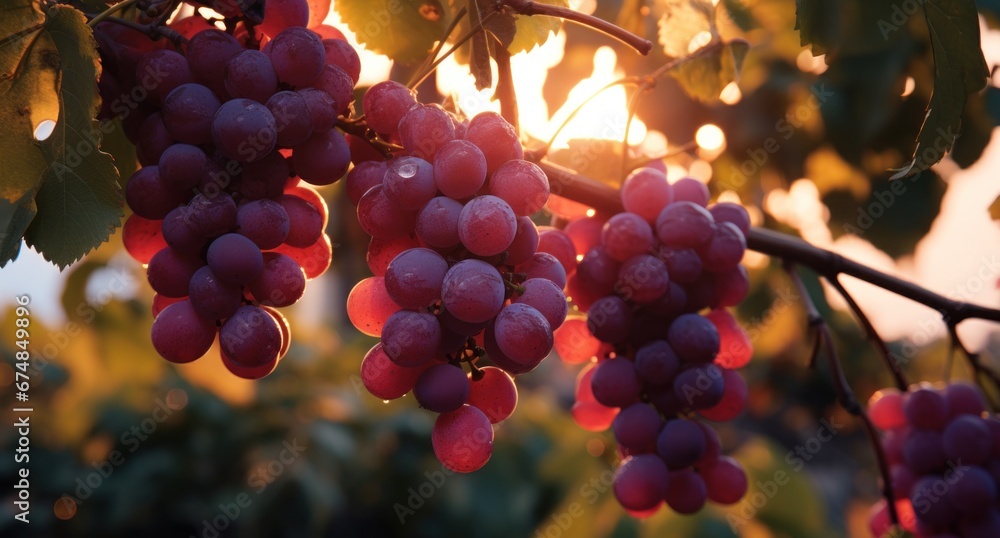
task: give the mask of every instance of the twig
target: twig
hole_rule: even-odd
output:
[[[92,18],[87,24],[88,26],[92,28],[112,15],[117,12],[125,8],[135,4],[139,0],[123,0],[123,1],[113,5],[104,11]]]
[[[434,72],[439,64],[445,59],[451,55],[460,47],[480,32],[484,31],[484,25],[499,12],[497,11],[492,11],[482,18],[481,22],[474,27],[464,36],[451,47],[444,55],[437,59],[423,72],[419,78],[407,85],[411,89],[420,85],[428,76]]]
[[[881,337],[869,319],[852,296],[841,283],[838,278],[827,278],[828,283],[843,297],[865,331],[868,338],[880,353],[886,366],[892,375],[897,388],[905,392],[909,385],[905,378],[898,362],[893,357],[888,345]]]
[[[462,7],[456,14],[449,26],[445,31],[442,37],[435,46],[431,53],[429,54],[415,74],[423,73],[434,60],[443,48],[447,40],[455,29],[467,14],[467,7]],[[407,83],[407,87],[412,88],[416,86],[415,81],[412,80]]]
[[[982,387],[981,377],[986,377],[993,385],[996,390],[1000,391],[1000,376],[991,370],[983,366],[980,360],[979,354],[971,352],[961,341],[957,333],[957,328],[955,324],[951,323],[946,323],[952,347],[950,354],[953,354],[955,349],[960,350],[967,359],[970,367],[973,371],[976,382]],[[991,397],[990,405],[995,411],[1000,407]],[[988,391],[983,390],[984,394],[988,394]]]
[[[637,84],[635,77],[627,77],[610,82],[589,96],[574,109],[570,113],[551,136],[544,146],[533,150],[537,159],[543,158],[547,155],[558,136],[563,130],[589,102],[605,91],[613,87],[620,85]]]
[[[796,271],[792,261],[784,260],[783,268],[795,285],[806,309],[810,326],[814,329],[817,340],[816,351],[822,350],[827,362],[838,399],[842,407],[849,413],[862,421],[874,450],[882,479],[882,492],[887,502],[890,518],[893,524],[899,525],[899,518],[895,505],[889,465],[877,430],[869,417],[857,400],[843,370],[830,328],[819,313],[803,281]],[[811,361],[817,360],[815,354]]]
[[[499,0],[499,4],[508,6],[520,14],[530,16],[538,15],[556,17],[577,23],[594,29],[612,37],[631,47],[644,56],[652,50],[652,42],[634,34],[602,19],[567,8],[526,0]]]
[[[498,66],[498,77],[495,94],[501,105],[501,116],[509,122],[514,128],[516,133],[520,136],[518,107],[511,65],[511,54],[497,38],[493,42],[493,56]]]

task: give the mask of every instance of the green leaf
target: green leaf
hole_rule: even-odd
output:
[[[43,170],[43,180],[35,199],[37,214],[25,233],[25,241],[48,260],[64,268],[104,242],[119,224],[122,216],[122,196],[117,182],[118,174],[111,156],[99,150],[101,133],[93,119],[100,103],[96,82],[100,74],[96,43],[82,13],[68,6],[53,6],[46,14],[44,34],[55,46],[60,73],[58,122],[51,136],[39,144],[38,148],[48,164]]]
[[[683,88],[691,97],[707,102],[718,100],[721,92],[731,82],[738,81],[744,60],[749,49],[749,44],[745,41],[737,39],[727,43],[711,45],[697,52],[684,62],[670,72],[680,83]]]
[[[975,3],[971,0],[926,0],[924,4],[925,16],[931,40],[934,59],[934,85],[924,122],[919,132],[911,161],[895,171],[891,179],[896,179],[921,172],[941,160],[953,146],[961,127],[961,119],[968,95],[984,89],[990,74],[981,49],[979,23]]]
[[[4,198],[0,198],[0,267],[5,266],[10,261],[15,259],[19,253],[23,236],[25,232],[36,213],[33,192],[29,192],[19,201],[12,203]]]
[[[540,45],[544,44],[550,36],[558,32],[562,24],[562,19],[556,17],[515,15],[516,31],[513,41],[508,46],[508,51],[512,54],[529,51]],[[562,7],[569,7],[568,0],[536,0],[540,3]]]
[[[27,193],[36,189],[47,163],[33,135],[36,126],[46,120],[57,120],[59,112],[58,91],[59,78],[58,55],[49,34],[42,30],[46,17],[32,0],[15,0],[0,9],[0,98],[0,161],[4,168],[4,181],[0,183],[0,196],[11,203],[17,202]]]
[[[812,46],[813,55],[826,54],[830,49],[835,48],[836,30],[829,23],[827,15],[839,0],[796,0],[796,22],[795,29],[800,32],[800,41],[802,46]]]
[[[440,40],[451,18],[451,12],[437,0],[337,0],[333,6],[350,29],[357,34],[359,42],[368,49],[405,64],[413,63],[424,59],[431,50],[436,41]]]
[[[703,34],[704,42],[700,45],[705,45],[717,39],[718,35],[715,24],[715,8],[711,1],[705,0],[664,0],[663,5],[663,14],[659,22],[659,41],[668,57],[679,58],[688,55],[693,40],[703,38],[698,34]]]

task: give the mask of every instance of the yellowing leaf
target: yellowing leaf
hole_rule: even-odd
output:
[[[550,17],[537,15],[533,16],[515,15],[516,32],[513,40],[508,47],[508,51],[512,54],[529,51],[546,42],[549,36],[558,32],[562,24],[562,19],[555,17]],[[568,0],[536,0],[540,3],[562,7],[569,7]]]
[[[705,45],[717,38],[718,34],[715,26],[714,7],[711,1],[705,0],[664,0],[663,7],[664,12],[659,22],[659,28],[658,37],[666,55],[675,58],[683,57],[693,51],[692,43],[695,49]]]
[[[435,43],[441,38],[451,19],[451,10],[437,0],[336,0],[334,7],[351,31],[357,34],[358,41],[368,49],[403,63],[413,63],[424,59]]]

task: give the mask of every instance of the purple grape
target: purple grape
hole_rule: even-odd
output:
[[[306,276],[300,265],[287,255],[275,252],[265,252],[263,256],[263,268],[258,276],[247,285],[256,302],[266,306],[279,307],[290,306],[298,301],[304,293],[306,282]]]
[[[529,216],[540,210],[545,204],[549,195],[549,185],[547,176],[539,166],[531,162],[522,160],[511,160],[498,167],[491,177],[489,183],[489,194],[499,197],[509,204],[516,216]]]
[[[424,312],[417,312],[406,310],[400,310],[389,317],[382,330],[382,342],[386,353],[393,362],[400,366],[407,367],[416,367],[425,365],[435,357],[440,346],[441,338],[441,328],[440,324],[434,315]]]
[[[670,283],[666,266],[662,260],[648,254],[640,254],[626,260],[619,269],[618,278],[615,288],[616,293],[628,301],[641,304],[654,302],[668,291]]]
[[[746,296],[749,290],[749,276],[746,267],[742,265],[738,265],[737,267],[731,270],[715,274],[714,277],[718,306],[735,306],[741,303]]]
[[[282,344],[282,332],[275,318],[259,307],[251,306],[242,306],[223,324],[219,332],[219,337],[222,353],[237,365],[249,368],[257,367],[274,362],[278,358]]]
[[[407,111],[401,119],[398,125],[398,135],[405,150],[412,156],[429,161],[433,161],[435,156],[442,146],[456,138],[454,125],[445,110],[437,105],[424,105],[418,104]],[[433,171],[431,181],[433,185]]]
[[[471,142],[464,140],[454,140],[444,144],[435,155],[433,162],[434,166],[435,183],[440,191],[448,197],[459,200],[474,196],[485,183],[487,166],[485,157],[480,149]]]
[[[207,244],[208,240],[194,227],[189,206],[179,206],[169,212],[162,222],[162,235],[166,243],[178,251],[197,256]]]
[[[606,296],[595,301],[588,310],[587,326],[591,333],[601,341],[616,344],[624,342],[629,336],[633,318],[631,309],[624,300],[616,296]]]
[[[426,369],[417,380],[412,393],[421,407],[437,413],[445,413],[456,410],[467,402],[470,390],[470,382],[463,369],[447,363],[433,365]]]
[[[188,43],[186,58],[189,64],[190,69],[196,80],[209,87],[221,97],[225,97],[224,76],[224,69],[229,58],[245,49],[232,35],[215,29],[200,31],[192,37]]]
[[[998,496],[997,485],[990,473],[978,466],[962,466],[953,470],[949,481],[951,486],[947,494],[953,506],[960,512],[974,516],[981,516],[993,508]]]
[[[147,280],[155,292],[165,297],[178,298],[187,296],[189,282],[196,271],[205,265],[199,258],[182,252],[171,247],[167,247],[154,254],[147,266]]]
[[[204,355],[210,348],[215,338],[216,332],[216,325],[210,320],[199,316],[188,299],[167,306],[157,317],[153,323],[151,331],[151,342],[158,353],[167,360],[174,363],[185,363],[193,361]]]
[[[648,454],[642,454],[625,459],[617,470],[614,478],[613,491],[620,504],[628,510],[639,511],[649,510],[656,507],[664,500],[668,491],[670,474],[666,466],[661,459],[654,455]]]
[[[320,239],[323,233],[323,217],[313,205],[299,197],[290,194],[280,196],[276,201],[284,210],[289,220],[289,230],[284,242],[292,247],[304,248],[310,246]]]
[[[674,380],[674,389],[675,395],[684,407],[696,410],[709,409],[720,402],[725,393],[724,379],[721,370],[714,364],[708,364],[690,367],[681,371]]]
[[[233,233],[228,233],[214,240],[208,248],[207,261],[214,274],[224,281],[239,285],[245,285],[249,283],[260,274],[263,267],[263,257],[259,248],[249,239],[239,234]],[[234,361],[239,362],[239,359],[230,355]]]
[[[498,197],[487,195],[474,198],[466,204],[461,213],[458,224],[459,236],[463,245],[471,252],[479,256],[492,256],[502,253],[510,246],[516,233],[517,223],[515,214],[507,203]]]
[[[632,454],[653,452],[656,448],[657,436],[663,424],[663,420],[654,408],[644,403],[636,403],[622,409],[615,418],[612,424],[612,430],[619,445],[625,448]]]
[[[665,246],[676,248],[688,248],[697,247],[707,243],[712,239],[715,228],[714,218],[705,208],[690,201],[679,201],[669,205],[662,210],[656,221],[656,235]]]
[[[264,199],[246,202],[239,207],[237,213],[237,220],[238,232],[252,241],[262,250],[272,249],[281,245],[288,236],[290,227],[289,216],[281,204],[272,200]]]
[[[725,222],[717,225],[712,238],[698,250],[705,268],[710,271],[717,272],[732,270],[740,263],[746,250],[746,240],[742,233],[735,224]]]
[[[345,178],[345,190],[348,197],[353,205],[357,206],[362,196],[371,188],[381,183],[389,166],[384,161],[365,161],[358,164],[352,168]],[[455,202],[458,206],[460,212],[461,204]]]
[[[666,422],[658,434],[656,443],[657,453],[671,470],[678,470],[692,465],[702,457],[706,449],[705,437],[701,429],[694,421],[683,419],[674,419]]]
[[[163,180],[156,165],[142,167],[133,174],[126,185],[125,192],[126,201],[133,212],[141,217],[152,220],[162,220],[173,209],[184,203],[184,197],[181,193],[174,189]]]
[[[637,372],[645,384],[655,386],[665,386],[670,385],[672,394],[672,383],[680,369],[680,360],[668,343],[662,340],[656,340],[642,347],[636,352],[634,364]]]
[[[920,388],[906,395],[904,403],[904,413],[909,423],[915,428],[941,431],[947,423],[949,414],[948,403],[942,395],[932,388]]]
[[[912,430],[903,442],[902,447],[902,460],[916,473],[923,475],[943,470],[947,464],[947,455],[944,450],[942,437],[940,433],[930,430]]]
[[[458,246],[461,242],[458,231],[458,223],[463,207],[461,203],[445,196],[439,196],[430,200],[418,214],[416,222],[416,233],[419,238],[430,247],[444,249],[450,249]]]
[[[238,208],[234,200],[226,194],[220,194],[213,196],[208,196],[204,194],[197,194],[188,204],[191,221],[195,230],[199,232],[205,237],[214,237],[233,230],[237,225]]]
[[[233,315],[241,305],[243,297],[239,286],[221,280],[216,277],[208,266],[204,266],[194,273],[189,284],[189,295],[191,304],[201,317],[217,321],[226,319]]]
[[[293,150],[292,159],[294,169],[297,175],[306,182],[316,185],[328,185],[337,181],[345,175],[350,165],[350,149],[343,134],[331,129],[324,132],[315,133],[305,142],[296,146]]]
[[[406,309],[417,309],[430,306],[440,299],[443,281],[448,269],[448,262],[434,251],[424,248],[413,248],[399,254],[389,264],[384,277],[387,291],[394,302]]]
[[[369,236],[384,240],[388,240],[407,235],[415,228],[416,213],[399,208],[385,197],[382,185],[376,185],[367,191],[360,199],[357,208],[358,219],[361,227]]]
[[[626,407],[638,401],[641,389],[641,382],[632,362],[624,358],[611,358],[598,363],[591,379],[591,386],[595,400],[608,407]]]
[[[313,131],[313,125],[309,109],[303,95],[297,92],[289,91],[280,91],[275,93],[266,101],[265,105],[275,119],[276,133],[276,143],[278,147],[288,148],[304,142],[309,138]]]
[[[321,40],[326,54],[325,63],[332,65],[336,65],[343,69],[353,80],[356,84],[359,79],[362,66],[360,58],[353,46],[341,39],[328,39]]]
[[[640,168],[630,173],[623,184],[621,190],[622,204],[627,212],[638,214],[648,222],[653,223],[662,209],[673,201],[673,195],[672,188],[668,182],[665,173],[652,168]]]
[[[914,513],[919,522],[936,527],[948,527],[957,520],[958,513],[948,498],[947,491],[949,487],[942,477],[932,475],[918,480],[912,490],[910,497]]]
[[[277,132],[275,118],[264,105],[250,99],[236,98],[223,104],[215,114],[211,124],[211,139],[224,156],[241,163],[251,163],[260,160],[275,148]]]
[[[697,513],[706,505],[708,494],[706,483],[696,471],[689,469],[671,471],[668,489],[665,499],[667,506],[679,514],[690,515]]]
[[[702,207],[706,207],[710,198],[710,193],[707,186],[702,182],[694,178],[688,177],[683,177],[673,184],[672,188],[674,195],[674,200],[677,202],[685,201],[697,204]]]
[[[470,122],[465,135],[465,139],[474,144],[482,151],[487,163],[486,175],[489,176],[504,163],[517,159],[523,159],[523,150],[515,130],[503,117],[494,112],[482,112],[474,117]]]
[[[602,243],[607,254],[616,261],[623,262],[634,256],[650,252],[654,245],[654,238],[652,228],[641,216],[633,213],[619,213],[608,220],[602,231]]]
[[[326,64],[323,68],[316,80],[312,84],[312,86],[325,92],[333,99],[335,104],[334,111],[336,115],[347,111],[353,100],[354,81],[345,71],[338,66]]]
[[[697,252],[693,249],[675,249],[666,247],[659,250],[658,257],[664,261],[671,281],[686,285],[694,282],[701,276],[703,269],[702,261]]]
[[[435,195],[437,191],[434,180],[432,164],[420,158],[407,156],[393,161],[389,166],[384,176],[382,183],[384,195],[397,206],[405,210],[415,211],[424,207]]]
[[[178,86],[169,93],[163,101],[162,114],[162,120],[166,129],[174,139],[188,144],[199,145],[211,142],[213,138],[213,120],[221,106],[220,101],[210,89],[199,84],[189,83]]]
[[[442,286],[442,303],[445,309],[461,320],[470,323],[483,323],[495,317],[501,310],[505,297],[505,285],[499,272],[491,265],[480,260],[468,259],[457,263],[449,269],[445,276]]]
[[[728,222],[736,225],[745,237],[749,232],[751,225],[750,217],[746,209],[742,206],[738,204],[729,202],[719,202],[710,207],[709,211],[713,216],[715,222],[720,223]]]
[[[959,461],[967,465],[983,465],[989,460],[993,450],[993,444],[989,429],[984,420],[980,417],[969,415],[961,415],[953,420],[944,430],[942,437],[942,441],[945,454],[950,460]]]
[[[713,360],[720,350],[720,337],[718,331],[712,322],[703,316],[695,314],[684,314],[675,319],[671,324],[668,332],[667,339],[671,347],[684,362],[695,364],[709,363]]]
[[[612,258],[603,246],[598,246],[589,250],[580,261],[577,267],[577,275],[589,289],[598,294],[607,295],[612,293],[617,282],[621,266],[619,262]]]
[[[206,157],[203,151],[198,147],[186,144],[173,144],[162,153],[158,162],[158,171],[163,182],[171,188],[179,192],[188,191],[197,186],[206,170]]]
[[[728,457],[721,457],[715,465],[699,470],[707,486],[708,498],[714,502],[726,505],[736,504],[746,493],[748,486],[748,480],[745,472],[738,462]]]
[[[336,103],[332,97],[324,91],[313,88],[306,88],[297,92],[302,96],[308,111],[308,118],[311,123],[313,132],[318,133],[325,132],[331,129],[335,124],[337,117]]]
[[[567,278],[565,270],[557,259],[549,253],[541,252],[536,252],[529,261],[517,266],[517,272],[525,273],[527,279],[536,278],[544,278],[550,280],[562,289],[566,287]]]
[[[529,261],[538,249],[539,243],[539,234],[537,228],[529,217],[518,217],[517,222],[517,227],[514,238],[511,244],[507,249],[507,254],[506,263],[512,265],[518,265]]]
[[[497,316],[494,326],[494,334],[498,346],[505,356],[520,364],[533,364],[537,363],[546,357],[553,348],[553,336],[551,326],[540,312],[527,304],[516,303],[503,308]]]
[[[981,392],[975,385],[965,382],[953,382],[946,387],[945,392],[945,396],[951,416],[968,415],[980,416],[986,409],[986,405]]]
[[[155,104],[160,104],[173,89],[182,84],[195,82],[186,58],[177,52],[169,50],[154,50],[144,55],[136,65],[136,82],[140,84],[149,92],[150,100]]]
[[[288,163],[284,156],[277,150],[273,150],[262,158],[246,168],[237,184],[236,190],[247,200],[274,199],[282,195],[290,174]]]
[[[384,81],[375,84],[368,89],[363,98],[363,106],[368,126],[377,132],[391,135],[397,132],[400,120],[404,115],[416,102],[412,92],[402,84],[392,81]]]
[[[568,313],[568,307],[565,296],[561,289],[548,279],[532,278],[523,282],[524,292],[511,302],[516,303],[522,303],[534,308],[544,316],[553,330],[562,324]]]
[[[224,74],[224,82],[227,93],[234,98],[245,98],[264,103],[277,91],[278,80],[271,62],[267,55],[259,51],[250,49],[241,51],[230,58],[225,65]]]
[[[275,72],[280,80],[292,86],[305,86],[314,82],[327,62],[323,41],[313,32],[304,28],[294,26],[286,28],[277,34],[269,43],[269,56]]]

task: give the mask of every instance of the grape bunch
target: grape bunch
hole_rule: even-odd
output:
[[[371,394],[388,401],[411,391],[421,407],[440,414],[431,433],[434,452],[445,466],[459,472],[472,472],[487,463],[492,451],[493,425],[509,417],[517,402],[517,391],[511,376],[533,370],[553,348],[553,332],[566,318],[568,306],[563,290],[571,259],[559,259],[542,248],[553,237],[569,245],[569,239],[559,230],[539,230],[529,217],[544,206],[549,194],[548,178],[538,166],[523,159],[523,149],[512,126],[496,113],[484,112],[465,122],[438,106],[418,104],[408,88],[391,81],[373,85],[362,99],[368,126],[383,138],[396,141],[403,149],[387,160],[362,157],[346,178],[345,191],[356,205],[360,225],[371,238],[366,259],[373,275],[356,284],[346,301],[349,318],[362,333],[382,339],[366,356],[361,367],[362,382]],[[493,366],[482,366],[480,359],[488,359]]]
[[[884,389],[874,393],[869,402],[869,414],[873,422],[883,433],[882,444],[890,467],[891,485],[901,526],[917,537],[955,536],[972,538],[1000,536],[1000,420],[987,415],[984,396],[975,385],[959,382],[940,388],[927,384],[913,385],[905,393],[893,388]],[[872,533],[878,538],[892,531],[886,500],[882,500],[873,507],[870,523]]]
[[[745,236],[750,224],[748,214],[739,204],[719,203],[707,208],[710,194],[702,182],[686,177],[670,185],[663,170],[642,167],[628,176],[620,192],[625,211],[607,219],[596,215],[572,222],[564,229],[577,250],[584,253],[567,284],[569,299],[588,316],[570,320],[556,333],[556,348],[567,363],[578,363],[600,358],[579,373],[572,415],[581,426],[594,432],[612,428],[622,460],[615,477],[614,492],[621,505],[637,518],[654,514],[664,504],[680,514],[694,514],[710,500],[722,504],[735,504],[747,490],[747,475],[735,460],[721,455],[720,439],[706,421],[727,421],[739,416],[746,404],[748,387],[737,369],[749,363],[753,351],[748,336],[725,307],[737,305],[749,291],[747,273],[741,262],[746,246]]]
[[[234,35],[216,29],[198,16],[174,22],[176,31],[191,35],[186,47],[178,50],[167,44],[135,49],[108,37],[100,38],[102,56],[111,64],[100,88],[111,115],[126,95],[133,98],[120,116],[142,166],[126,182],[125,199],[132,211],[124,225],[123,242],[130,255],[147,266],[147,278],[154,292],[151,342],[159,354],[172,363],[188,363],[204,356],[218,336],[223,364],[235,375],[254,380],[271,373],[290,345],[289,323],[277,309],[294,304],[303,296],[307,281],[324,273],[331,263],[332,244],[325,232],[329,214],[325,200],[310,185],[327,185],[344,176],[351,161],[346,136],[334,127],[338,116],[350,112],[361,63],[350,44],[303,27],[308,19],[307,7],[304,18],[294,9],[267,17],[255,39],[238,27]],[[289,0],[283,3],[304,8],[305,3]],[[132,89],[116,94],[116,84]],[[265,43],[261,51],[250,46],[260,41]]]

